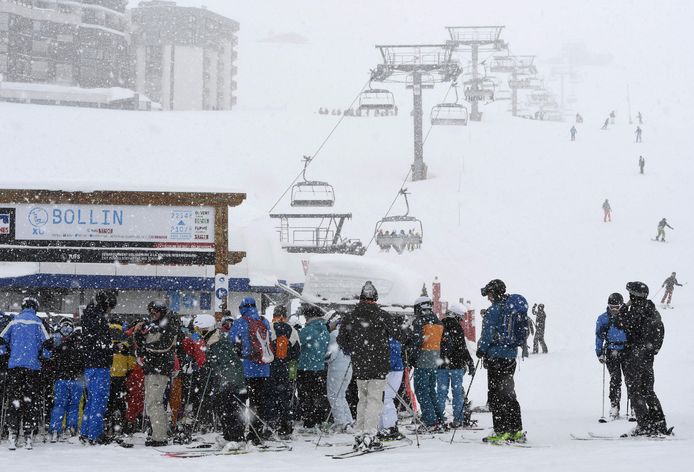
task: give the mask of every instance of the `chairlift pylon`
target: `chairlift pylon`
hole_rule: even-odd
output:
[[[303,181],[295,183],[292,187],[291,192],[291,207],[332,207],[335,202],[335,195],[333,186],[327,182],[321,181],[311,181],[306,178],[306,171],[308,166],[312,159],[310,156],[303,156],[304,166],[302,173]]]
[[[409,216],[409,205],[407,189],[403,188],[398,193],[405,198],[406,210],[404,215],[386,216],[379,220],[375,227],[374,235],[377,245],[384,251],[389,252],[392,247],[399,255],[406,251],[412,251],[420,248],[423,240],[423,226],[421,220],[413,216]]]
[[[454,125],[463,126],[467,125],[468,119],[468,111],[466,107],[459,103],[459,97],[456,83],[454,82],[452,86],[455,92],[456,98],[455,102],[444,102],[436,105],[432,108],[430,117],[432,125]]]

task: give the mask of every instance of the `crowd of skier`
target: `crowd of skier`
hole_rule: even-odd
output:
[[[467,348],[464,319],[468,309],[461,304],[452,305],[441,318],[435,314],[432,299],[423,295],[413,302],[413,316],[397,316],[384,311],[378,303],[378,290],[367,281],[351,310],[327,313],[320,307],[305,303],[299,309],[305,325],[290,324],[285,305],[274,307],[272,322],[260,315],[254,298],[246,296],[240,304],[238,319],[201,314],[191,319],[173,314],[163,302],[152,301],[147,307],[148,319],[128,324],[112,313],[117,304],[116,292],[99,290],[78,319],[62,318],[54,327],[37,315],[40,305],[36,298],[24,298],[20,314],[1,317],[0,356],[2,360],[3,434],[7,431],[9,449],[15,449],[20,439],[29,450],[38,431],[47,430],[50,442],[66,440],[91,445],[117,442],[127,447],[129,436],[138,431],[150,431],[145,446],[162,447],[171,443],[190,443],[193,433],[220,432],[219,448],[229,453],[269,441],[289,440],[296,434],[353,433],[355,451],[382,450],[384,442],[407,439],[398,425],[399,410],[411,413],[413,433],[425,435],[474,425],[463,386],[464,375],[474,376],[480,365],[487,370],[489,407],[494,431],[482,440],[494,444],[524,443],[526,438],[513,382],[519,348],[527,357],[529,333],[534,332],[533,352],[548,352],[544,339],[546,316],[543,304],[533,305],[534,324],[528,314],[528,304],[521,295],[507,293],[504,282],[495,278],[480,290],[491,304],[483,313],[482,330],[473,359]],[[644,283],[627,283],[630,301],[626,304],[619,293],[609,296],[607,311],[597,320],[595,353],[611,374],[611,416],[619,415],[620,369],[623,373],[639,425],[633,434],[670,434],[653,386],[653,359],[662,344],[664,328]],[[670,296],[677,281],[674,274],[664,283]],[[452,418],[445,416],[449,392],[452,399]]]

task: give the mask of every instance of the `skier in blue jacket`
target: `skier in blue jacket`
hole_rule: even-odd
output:
[[[600,363],[605,364],[610,375],[610,384],[609,395],[611,406],[610,413],[611,419],[619,418],[622,378],[624,368],[623,351],[627,341],[626,333],[617,326],[619,313],[624,305],[624,300],[621,294],[613,293],[608,298],[607,310],[597,318],[595,333],[595,351]]]
[[[483,359],[483,366],[488,370],[488,399],[493,421],[494,434],[484,438],[485,442],[497,443],[512,442],[523,442],[525,438],[522,426],[521,409],[515,393],[514,373],[516,368],[517,347],[501,343],[499,339],[501,334],[505,333],[504,318],[505,307],[508,296],[504,282],[498,279],[494,279],[481,289],[482,296],[486,296],[492,304],[487,310],[483,319],[482,330],[476,354],[477,357]]]
[[[299,333],[301,349],[298,365],[297,387],[301,414],[305,428],[313,428],[320,425],[326,419],[330,406],[327,399],[327,383],[326,356],[330,340],[330,335],[324,320],[322,309],[309,305],[303,305],[302,313],[306,319],[306,325]]]
[[[44,343],[49,340],[48,332],[36,313],[39,307],[39,303],[35,298],[27,297],[22,302],[22,310],[5,328],[0,334],[1,341],[9,347],[8,376],[7,384],[9,410],[7,414],[7,420],[9,432],[8,443],[8,449],[15,450],[20,423],[24,425],[25,449],[33,449],[33,435],[39,424],[40,408],[39,395],[41,363],[40,358],[45,352]]]
[[[252,411],[250,417],[251,425],[248,439],[258,444],[263,438],[258,436],[270,437],[271,431],[262,431],[260,418],[266,422],[271,418],[269,397],[271,390],[268,383],[270,375],[270,365],[272,359],[265,363],[260,360],[258,355],[259,341],[258,336],[264,339],[267,335],[270,341],[275,339],[274,331],[269,321],[259,315],[256,306],[256,300],[252,297],[245,297],[238,306],[241,317],[234,322],[229,335],[230,340],[240,350],[249,405]]]

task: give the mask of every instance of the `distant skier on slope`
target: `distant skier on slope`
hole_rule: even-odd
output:
[[[641,143],[642,141],[642,130],[640,126],[637,126],[636,130],[635,131],[636,138],[635,142],[637,143]]]
[[[663,218],[658,224],[658,230],[657,235],[655,239],[655,241],[661,240],[665,243],[665,229],[666,227],[674,230],[674,228],[670,226],[667,222],[666,218]]]
[[[644,174],[645,160],[643,157],[644,156],[639,156],[639,162],[640,174]]]
[[[570,130],[571,137],[571,141],[575,141],[577,130],[575,126],[572,126]]]
[[[640,111],[637,114],[637,118],[640,126],[641,125],[643,124],[643,117]]]
[[[615,124],[616,111],[612,110],[609,115],[610,121],[611,124]]]
[[[676,272],[672,272],[671,276],[664,281],[662,286],[666,289],[661,301],[661,305],[666,303],[669,308],[671,301],[673,292],[675,286],[681,286],[683,285],[677,282],[676,276]]]
[[[604,216],[603,221],[606,222],[611,222],[611,207],[609,202],[606,198],[603,204],[602,203],[602,208],[604,211]]]
[[[533,354],[537,354],[539,351],[539,347],[542,347],[542,352],[547,354],[548,350],[544,339],[546,323],[546,318],[545,305],[541,303],[541,304],[533,306],[532,311],[533,315],[536,317],[535,324],[536,328],[533,343]]]
[[[617,327],[618,316],[624,304],[622,294],[614,293],[609,296],[606,311],[597,318],[595,333],[595,351],[600,363],[605,365],[610,375],[609,397],[610,401],[610,416],[613,420],[619,418],[622,380],[622,373],[625,369],[623,352],[627,341],[626,333],[621,329]]]
[[[608,128],[609,122],[609,118],[606,118],[602,127],[601,126],[601,130],[607,130]]]

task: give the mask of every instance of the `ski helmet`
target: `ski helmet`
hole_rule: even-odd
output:
[[[623,296],[619,293],[612,293],[608,298],[608,305],[622,305],[624,302]]]
[[[163,301],[160,301],[156,300],[158,301],[153,301],[149,302],[147,308],[149,312],[154,312],[163,315],[167,313],[168,309],[166,305]]]
[[[319,318],[323,316],[323,311],[319,308],[315,306],[307,304],[302,304],[301,308],[301,312],[306,319]]]
[[[33,311],[38,311],[40,305],[37,299],[33,297],[25,297],[22,301],[21,307],[24,309],[29,308],[35,310]]]
[[[635,298],[647,298],[649,293],[649,288],[645,283],[638,281],[633,281],[635,282],[630,282],[626,284],[626,288],[630,295]]]
[[[73,321],[67,318],[66,318],[62,320],[61,319],[58,329],[58,330],[62,336],[67,336],[71,335],[74,331],[74,325]]]
[[[365,301],[372,301],[374,302],[378,300],[378,293],[375,287],[371,281],[366,281],[362,288],[360,296],[360,300]]]
[[[502,280],[498,279],[492,279],[486,286],[481,289],[481,295],[486,297],[487,296],[493,296],[498,297],[506,293],[506,288],[505,284]]]
[[[430,313],[433,308],[433,302],[429,297],[425,296],[421,296],[415,300],[414,305],[414,312],[417,317],[425,313]]]

